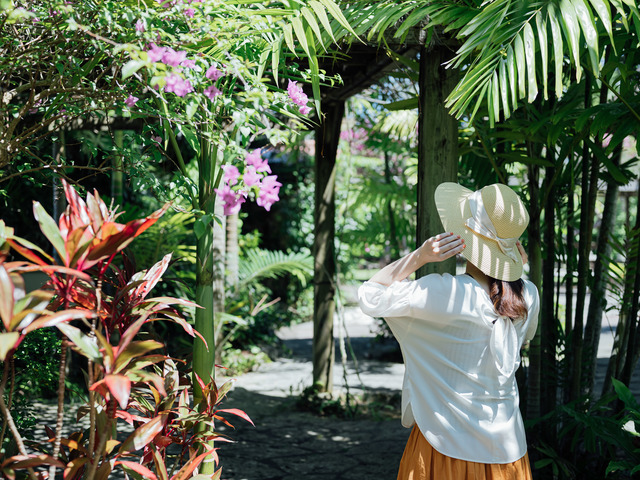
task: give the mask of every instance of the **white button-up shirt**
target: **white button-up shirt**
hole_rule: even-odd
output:
[[[358,294],[361,310],[371,316],[385,318],[401,347],[405,365],[402,399],[402,425],[410,428],[415,422],[424,436],[437,451],[451,457],[478,463],[511,463],[523,457],[527,448],[524,428],[520,411],[515,372],[520,363],[520,350],[524,342],[534,337],[538,322],[539,300],[537,289],[531,282],[524,280],[524,298],[528,307],[528,318],[514,322],[497,314],[487,292],[469,275],[432,274],[413,281],[396,282],[388,287],[369,281],[360,286]]]

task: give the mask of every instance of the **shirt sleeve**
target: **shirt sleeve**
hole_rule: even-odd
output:
[[[358,289],[358,298],[361,310],[366,314],[375,317],[402,317],[409,316],[411,311],[411,298],[415,291],[417,282],[411,281],[394,282],[391,286],[385,286],[375,282],[367,281]]]
[[[538,291],[536,287],[532,282],[528,282],[527,288],[529,295],[530,299],[528,313],[528,324],[527,331],[525,337],[525,341],[529,341],[533,339],[536,333],[538,325],[539,313],[539,296]]]

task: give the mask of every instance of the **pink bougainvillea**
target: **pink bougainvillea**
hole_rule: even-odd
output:
[[[165,79],[166,84],[164,88],[165,92],[171,92],[175,93],[178,97],[183,97],[187,94],[193,91],[193,87],[190,81],[184,79],[180,76],[172,73],[166,76]]]
[[[129,95],[125,101],[123,102],[129,107],[133,107],[135,104],[139,99],[139,98],[132,95]]]
[[[217,80],[224,75],[215,65],[211,65],[207,70],[205,74],[205,77],[213,81]]]
[[[257,204],[269,211],[272,205],[279,200],[279,191],[282,184],[278,182],[276,175],[267,175],[272,172],[267,160],[262,158],[260,149],[255,149],[246,155],[244,168],[242,175],[235,165],[223,165],[224,174],[222,180],[224,186],[215,190],[223,202],[225,215],[237,214],[241,205],[250,195],[255,197]]]
[[[203,93],[211,100],[214,100],[216,96],[221,95],[222,92],[216,87],[216,86],[212,85],[205,89]]]
[[[295,104],[299,106],[299,112],[305,115],[311,112],[311,108],[307,106],[308,101],[308,96],[303,92],[302,87],[299,86],[296,81],[289,80],[288,85],[287,92],[289,97],[293,102]]]

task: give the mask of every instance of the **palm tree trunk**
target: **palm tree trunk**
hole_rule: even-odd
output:
[[[613,391],[611,379],[614,378],[622,380],[623,373],[627,360],[633,349],[630,345],[631,330],[635,328],[635,321],[632,315],[634,296],[638,297],[638,290],[637,286],[640,269],[639,263],[640,259],[640,187],[638,193],[639,200],[635,228],[630,232],[626,248],[628,255],[625,264],[625,275],[622,299],[619,315],[619,319],[615,334],[612,352],[609,361],[602,391],[603,396]]]
[[[557,361],[556,357],[557,335],[557,321],[554,310],[555,292],[554,286],[555,280],[555,209],[556,201],[555,168],[546,168],[543,189],[545,195],[544,208],[544,222],[543,243],[545,252],[542,267],[541,318],[540,329],[542,363],[545,372],[544,382],[541,386],[541,413],[544,415],[554,410],[556,406],[557,390]],[[553,157],[552,150],[548,149],[547,157]],[[555,158],[547,158],[553,162]]]
[[[590,270],[589,256],[591,249],[591,245],[595,212],[595,204],[597,195],[598,161],[596,157],[591,155],[585,138],[583,144],[581,190],[580,227],[578,250],[578,277],[576,307],[572,343],[570,395],[569,400],[577,400],[583,391],[583,383],[584,311],[586,300],[587,286]],[[591,103],[591,78],[588,74],[585,79],[585,107],[589,107]],[[586,135],[588,135],[588,126],[587,126]]]
[[[450,48],[440,45],[433,46],[423,45],[420,54],[419,86],[418,155],[417,230],[416,246],[420,245],[428,238],[442,232],[443,228],[435,205],[434,194],[436,188],[441,182],[457,182],[458,144],[458,122],[445,107],[445,100],[457,83],[457,71],[444,68],[444,64],[453,57],[453,52]],[[418,270],[417,277],[430,273],[448,273],[455,274],[455,257],[444,262],[430,263]]]
[[[638,320],[638,316],[640,299],[640,182],[639,182],[636,218],[636,225],[630,236],[630,245],[629,252],[630,259],[627,274],[633,281],[628,282],[629,287],[633,284],[630,300],[622,303],[627,308],[626,316],[628,320],[628,337],[626,357],[620,378],[625,385],[629,386],[633,372],[638,362],[640,355],[640,336]]]
[[[316,130],[315,181],[315,228],[314,251],[314,311],[313,362],[313,384],[320,391],[331,392],[333,388],[333,365],[335,357],[333,330],[333,319],[335,307],[335,277],[336,273],[334,241],[335,237],[335,193],[336,157],[340,131],[345,108],[343,100],[335,103],[326,103],[322,105],[322,110],[325,114],[324,120]]]
[[[539,179],[539,166],[530,164],[528,168],[529,176],[529,185],[530,201],[529,212],[530,220],[528,232],[529,278],[540,291],[542,278],[541,231]],[[541,373],[543,368],[541,350],[541,333],[539,328],[529,347],[529,370],[527,386],[527,396],[523,400],[523,409],[526,413],[526,417],[530,419],[541,417]]]
[[[598,230],[598,242],[594,267],[593,280],[585,330],[585,360],[584,364],[585,370],[584,374],[586,381],[585,392],[588,396],[592,396],[595,383],[595,375],[603,312],[606,305],[606,288],[608,279],[610,246],[610,236],[612,232],[615,217],[618,192],[618,186],[614,181],[608,182],[600,228]],[[615,165],[619,165],[622,149],[618,148],[614,153],[612,161]]]

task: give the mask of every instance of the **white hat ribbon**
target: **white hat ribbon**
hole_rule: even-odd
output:
[[[479,190],[471,194],[468,198],[472,216],[466,220],[465,225],[478,234],[497,242],[501,251],[515,262],[519,262],[516,243],[518,238],[504,238],[498,237],[496,230],[484,206],[481,191]]]
[[[504,316],[499,316],[493,326],[490,341],[490,350],[495,360],[496,367],[500,373],[506,377],[510,377],[516,369],[519,355],[518,340],[517,332],[512,320],[508,317]]]

